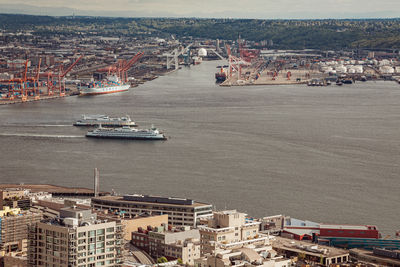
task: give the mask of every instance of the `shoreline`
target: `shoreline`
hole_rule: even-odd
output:
[[[4,105],[19,104],[46,100],[50,100],[57,99],[67,97],[79,96],[79,95],[78,91],[74,90],[69,94],[65,94],[64,96],[56,95],[51,96],[45,95],[39,97],[41,98],[28,97],[27,100],[23,101],[19,97],[18,99],[10,100],[0,99],[0,105]],[[178,71],[180,68],[177,69],[167,70],[165,72],[161,72],[156,74],[146,75],[137,79],[139,81],[136,83],[132,83],[130,89],[133,88],[137,87],[141,84],[157,79],[160,76],[168,75],[169,74]],[[147,77],[150,76],[152,77]]]

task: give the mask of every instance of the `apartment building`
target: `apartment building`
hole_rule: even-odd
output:
[[[212,205],[204,203],[196,202],[190,199],[175,198],[169,197],[163,197],[144,195],[126,195],[122,196],[105,196],[92,198],[91,204],[93,209],[100,210],[107,210],[110,212],[120,212],[125,213],[126,216],[133,216],[142,214],[159,215],[168,214],[168,224],[175,226],[191,226],[195,227],[200,219],[212,216]]]
[[[231,244],[248,240],[256,240],[259,236],[259,228],[260,222],[255,222],[246,218],[246,214],[238,212],[235,210],[230,210],[226,211],[213,212],[213,218],[207,219],[207,225],[197,226],[200,232],[201,248],[202,255],[209,253],[215,253],[217,249],[223,245]]]
[[[167,259],[175,260],[176,259],[181,259],[183,264],[193,266],[196,259],[200,258],[201,254],[200,249],[200,240],[198,239],[185,239],[184,241],[180,240],[177,241],[173,243],[167,244],[165,244],[164,254]]]
[[[28,231],[28,227],[29,225],[40,221],[42,217],[40,213],[34,213],[27,211],[22,211],[18,208],[10,208],[5,206],[3,210],[0,210],[0,256],[9,255],[19,252],[26,253],[27,249]]]
[[[181,259],[184,264],[192,265],[194,264],[194,260],[200,257],[200,237],[198,229],[189,229],[189,227],[177,229],[169,227],[168,229],[163,226],[159,227],[149,227],[148,230],[140,229],[136,232],[132,232],[132,243],[133,245],[142,249],[148,253],[155,259],[165,256],[169,260]]]
[[[102,211],[96,211],[97,217],[101,219],[105,219],[111,221],[116,221],[120,223],[123,227],[124,233],[123,238],[127,241],[131,241],[132,237],[132,232],[136,232],[140,229],[145,229],[148,227],[155,227],[159,226],[168,225],[168,215],[146,215],[140,216],[138,215],[132,218],[129,216],[125,216],[125,214],[109,214],[107,209]]]
[[[28,210],[31,206],[31,199],[27,196],[28,192],[29,191],[21,189],[15,188],[7,188],[0,190],[0,209],[2,209],[6,206],[13,208],[20,208],[26,210]]]
[[[80,267],[109,266],[121,266],[122,252],[122,231],[121,226],[114,221],[108,222],[97,219],[97,215],[89,210],[81,209],[74,206],[61,209],[59,218],[39,222],[30,227],[29,235],[28,258],[28,266],[46,266],[69,267],[73,266]]]

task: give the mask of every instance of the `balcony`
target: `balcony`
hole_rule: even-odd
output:
[[[232,232],[234,231],[234,227],[217,228],[212,228],[204,226],[198,226],[198,229],[201,231],[213,233],[227,233]]]

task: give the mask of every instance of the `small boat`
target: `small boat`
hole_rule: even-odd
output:
[[[351,84],[354,82],[350,79],[343,79],[342,82],[344,84]]]

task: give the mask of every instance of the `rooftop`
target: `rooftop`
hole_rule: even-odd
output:
[[[195,202],[194,201],[190,199],[179,198],[171,197],[163,197],[159,196],[145,195],[134,194],[132,195],[124,195],[123,198],[125,200],[138,201],[142,202],[161,203],[172,204],[187,205],[191,205]]]
[[[306,253],[306,254],[318,257],[323,256],[328,258],[340,256],[348,254],[348,251],[339,248],[317,245],[313,243],[301,241],[279,237],[275,237],[275,239],[271,242],[274,249],[289,250],[298,253]]]
[[[166,206],[185,207],[193,207],[212,206],[211,204],[198,202],[193,201],[193,203],[191,204],[182,204],[159,202],[151,201],[147,201],[148,199],[143,198],[142,200],[140,199],[128,200],[123,198],[125,197],[122,196],[101,196],[103,197],[98,197],[92,198],[92,203],[96,200],[102,200],[119,202],[128,203],[141,203],[156,204],[160,206]]]

